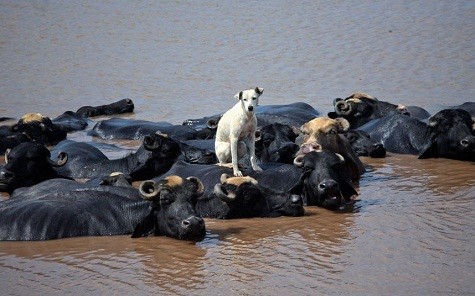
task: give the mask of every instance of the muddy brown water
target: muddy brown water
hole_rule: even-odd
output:
[[[0,5],[0,116],[18,117],[30,111],[54,117],[84,105],[100,105],[127,97],[134,99],[136,110],[129,118],[180,123],[184,120],[223,112],[234,104],[233,95],[242,89],[257,86],[265,88],[260,104],[282,104],[300,101],[308,102],[323,114],[331,110],[332,99],[362,91],[391,102],[425,107],[432,114],[443,108],[473,100],[475,75],[474,41],[475,29],[475,3],[471,1],[342,1],[322,2],[249,1],[151,2],[132,3],[109,1],[58,2],[54,1],[3,1]],[[203,242],[193,243],[161,237],[132,239],[127,236],[74,238],[42,242],[0,242],[0,286],[4,295],[49,294],[116,295],[327,295],[472,295],[475,290],[475,163],[445,159],[418,160],[417,156],[390,154],[384,159],[361,158],[369,170],[355,187],[359,193],[353,212],[338,213],[307,206],[305,217],[268,219],[206,220],[207,234]],[[96,141],[82,132],[68,136],[79,141]],[[134,150],[139,142],[119,141],[119,145]]]

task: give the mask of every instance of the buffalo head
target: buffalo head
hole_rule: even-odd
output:
[[[443,109],[428,119],[428,124],[429,142],[418,158],[430,158],[439,157],[463,160],[475,161],[475,136],[474,121],[466,110],[459,109]]]
[[[206,233],[204,220],[197,216],[195,209],[197,198],[204,193],[203,185],[200,180],[195,177],[189,177],[185,179],[175,175],[171,175],[157,183],[151,180],[142,182],[139,190],[143,198],[152,201],[150,212],[135,228],[131,237],[140,237],[152,235],[163,235],[175,238],[186,240],[198,241],[203,239]]]
[[[54,178],[64,178],[63,176],[59,175],[55,169],[55,167],[64,165],[68,159],[67,154],[63,152],[58,155],[58,161],[55,162],[50,159],[51,155],[49,150],[41,144],[34,142],[24,142],[9,150],[5,154],[6,165],[0,170],[0,191],[11,193],[17,188],[22,187],[31,186],[46,180]]]
[[[351,147],[349,142],[343,135],[350,127],[349,122],[343,118],[332,119],[328,117],[318,117],[304,124],[300,127],[304,140],[301,152],[305,152],[305,148],[310,146],[332,151],[332,152],[341,154],[345,159],[345,170],[347,175],[353,180],[358,180],[365,171],[364,166],[356,154]]]
[[[301,191],[308,206],[314,205],[334,210],[343,206],[350,201],[351,196],[356,195],[356,191],[348,182],[341,173],[345,161],[343,157],[330,151],[322,150],[324,151],[313,151],[306,154],[297,156],[294,161],[294,164],[303,169],[299,184],[291,190],[295,192]]]
[[[233,177],[223,174],[221,177],[221,183],[216,184],[214,188],[214,194],[228,205],[229,211],[226,218],[266,217],[291,216],[301,216],[304,212],[302,198],[298,195],[289,193],[279,192],[259,185],[256,179],[248,176],[244,177]]]
[[[292,163],[293,159],[299,148],[295,141],[299,134],[299,130],[297,128],[278,123],[274,123],[265,126],[260,129],[258,138],[256,138],[256,155],[260,160],[262,162],[273,162]]]

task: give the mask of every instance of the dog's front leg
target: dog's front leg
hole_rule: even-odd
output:
[[[231,156],[233,171],[234,176],[238,177],[242,177],[243,175],[241,171],[239,170],[238,165],[238,137],[232,136],[230,138],[230,142]]]
[[[255,171],[262,171],[262,170],[257,164],[255,153],[255,133],[256,132],[252,133],[251,134],[248,145],[249,149],[250,160],[252,168]]]

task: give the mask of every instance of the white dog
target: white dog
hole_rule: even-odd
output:
[[[239,100],[234,107],[228,110],[221,118],[218,124],[215,142],[215,151],[220,165],[225,166],[232,167],[234,176],[242,176],[242,172],[238,169],[238,162],[246,153],[247,147],[249,150],[250,161],[253,170],[259,171],[263,170],[257,164],[255,154],[255,135],[257,127],[257,120],[255,114],[255,110],[258,104],[258,99],[265,89],[257,87],[256,88],[242,91],[235,95],[235,98]]]

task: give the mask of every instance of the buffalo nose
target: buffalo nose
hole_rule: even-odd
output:
[[[460,141],[460,144],[464,147],[468,148],[470,147],[474,147],[475,145],[475,137],[473,136],[468,136],[466,137]]]
[[[337,190],[339,186],[337,182],[335,180],[329,179],[325,179],[318,185],[319,189],[325,192],[333,190]]]
[[[301,196],[296,194],[292,194],[290,198],[291,202],[292,205],[301,206],[303,206],[303,200]]]
[[[5,180],[9,179],[13,177],[13,174],[8,171],[1,171],[0,174],[0,180]]]
[[[386,153],[386,151],[383,144],[381,143],[376,143],[372,145],[373,149],[370,151],[369,156],[375,158],[385,157]]]
[[[194,217],[190,217],[182,221],[182,227],[186,229],[189,228],[200,228],[204,225],[204,221],[202,218],[192,216]]]
[[[253,111],[254,107],[253,109],[253,106],[248,106],[248,111]]]

